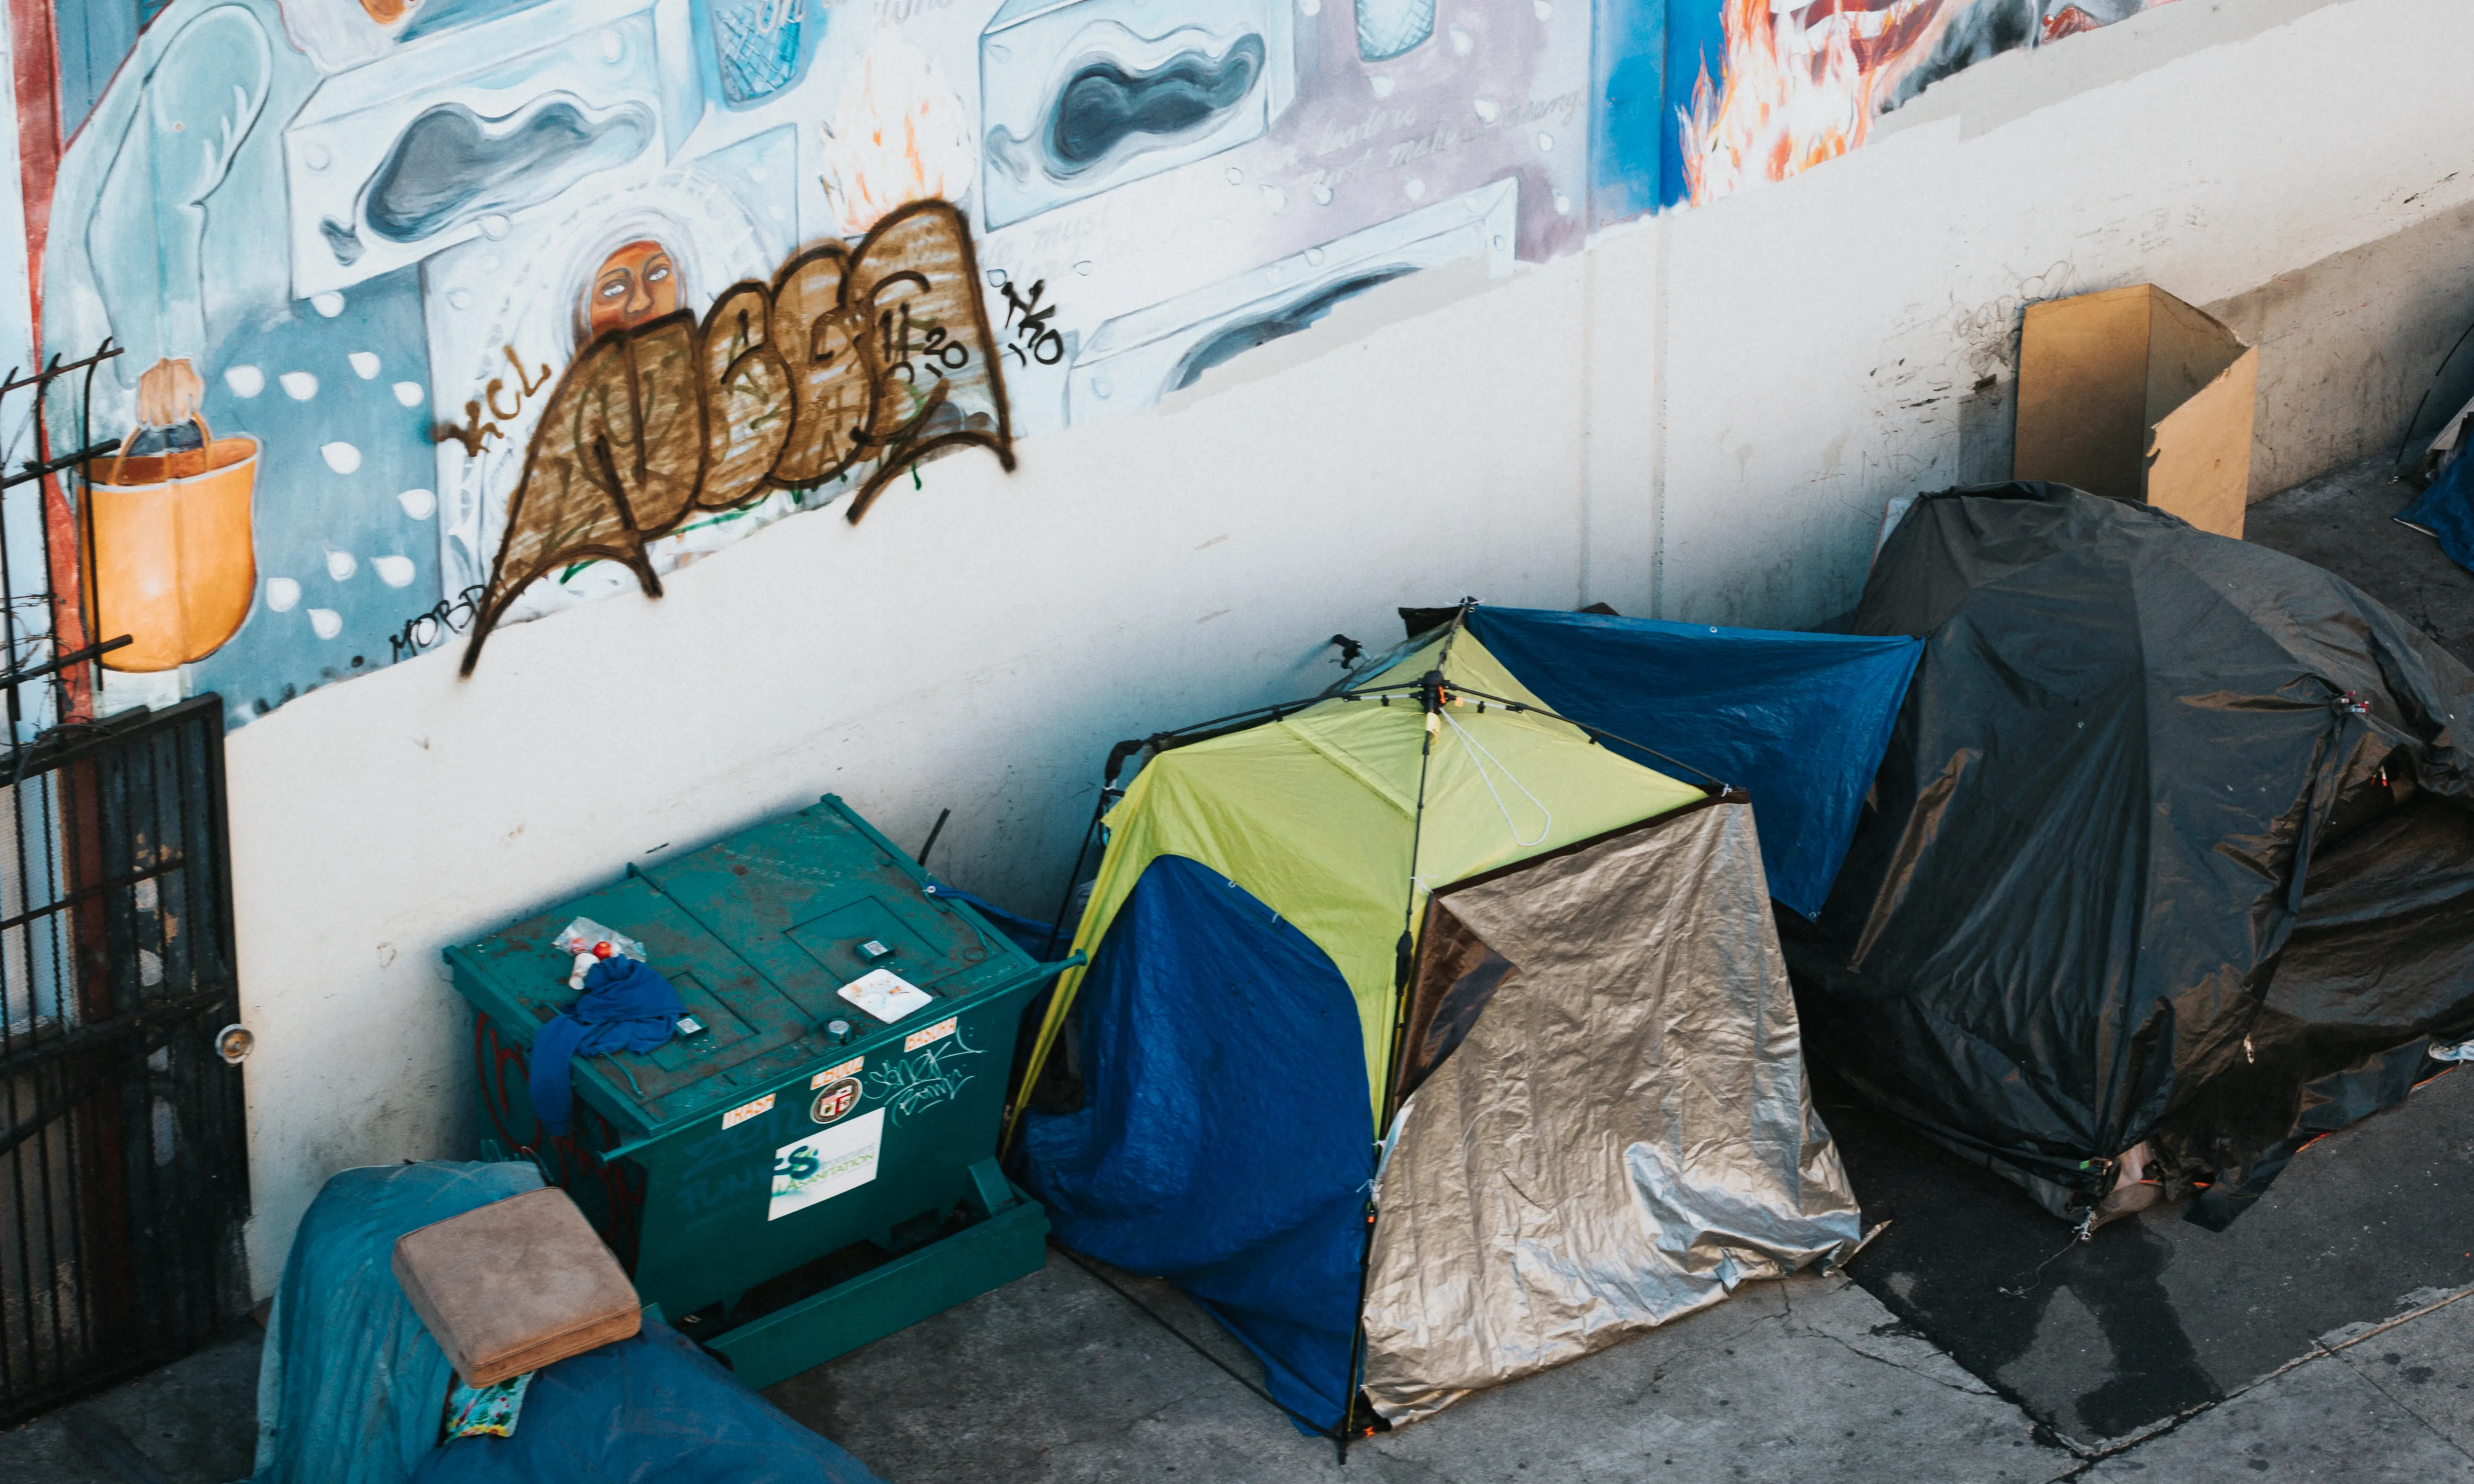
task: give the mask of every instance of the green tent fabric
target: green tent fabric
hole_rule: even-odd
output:
[[[1329,955],[1348,985],[1359,1012],[1370,1090],[1370,1131],[1381,1115],[1396,1002],[1396,942],[1404,927],[1416,930],[1430,890],[1704,800],[1708,791],[1635,764],[1592,742],[1580,728],[1554,718],[1471,634],[1460,629],[1412,649],[1351,688],[1361,693],[1408,686],[1436,669],[1454,699],[1439,716],[1431,749],[1417,693],[1325,699],[1280,719],[1159,752],[1137,775],[1106,819],[1110,844],[1073,945],[1089,959],[1145,869],[1158,857],[1177,855],[1204,864],[1244,887]],[[1079,968],[1061,980],[1034,1049],[1033,1067],[1044,1062],[1082,979]]]

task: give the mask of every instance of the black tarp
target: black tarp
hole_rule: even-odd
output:
[[[2343,579],[2279,552],[2197,531],[2170,515],[2055,485],[2015,482],[1922,497],[1881,548],[1852,626],[1856,633],[1919,635],[1929,641],[1835,889],[1813,926],[1781,918],[1812,1056],[1825,1059],[1868,1099],[2022,1182],[2058,1212],[2121,1206],[2137,1178],[2156,1196],[2215,1187],[2205,1217],[2230,1220],[2228,1195],[2259,1189],[2295,1144],[2341,1109],[2355,1116],[2402,1095],[2398,1049],[2474,1037],[2474,676],[2429,639]]]

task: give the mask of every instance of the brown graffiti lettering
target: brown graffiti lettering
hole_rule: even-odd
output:
[[[799,253],[769,282],[743,281],[721,292],[700,321],[685,310],[599,334],[560,376],[528,445],[523,473],[508,505],[504,536],[467,644],[461,669],[469,675],[489,633],[526,586],[569,564],[603,558],[627,564],[650,597],[663,592],[645,547],[701,513],[741,508],[777,490],[813,488],[873,463],[845,512],[856,524],[892,478],[944,449],[985,447],[1007,472],[1015,467],[1002,370],[982,299],[965,218],[947,202],[918,202],[890,213],[854,248],[836,240]],[[472,429],[442,429],[474,452],[497,428],[471,403]],[[510,351],[525,397],[536,390]]]
[[[461,444],[470,457],[477,457],[483,452],[489,438],[505,436],[496,423],[483,421],[481,401],[468,401],[465,406],[467,424],[461,426],[451,424],[438,424],[432,432],[433,443],[442,444],[452,441]],[[494,381],[490,384],[494,388],[500,384]]]
[[[484,405],[495,419],[512,422],[519,418],[526,401],[552,378],[548,364],[540,365],[538,373],[528,373],[511,347],[502,345],[502,353],[516,372],[516,389],[513,406],[500,406],[499,396],[508,387],[505,378],[493,377],[484,385],[482,399],[466,402],[467,425],[440,425],[433,430],[433,443],[456,442],[464,446],[469,456],[478,457],[490,436],[505,437],[496,422],[484,422],[480,416]]]

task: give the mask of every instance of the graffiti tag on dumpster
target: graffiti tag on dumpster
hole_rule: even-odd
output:
[[[901,1060],[875,1068],[866,1075],[870,1087],[893,1111],[897,1123],[935,1106],[954,1100],[972,1079],[971,1074],[954,1069],[952,1063],[980,1054],[958,1033]]]

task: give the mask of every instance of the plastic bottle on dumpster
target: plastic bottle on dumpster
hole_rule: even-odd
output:
[[[586,974],[595,962],[613,957],[617,950],[610,941],[595,941],[591,950],[575,953],[572,962],[572,969],[569,983],[570,988],[580,991],[583,987]]]

